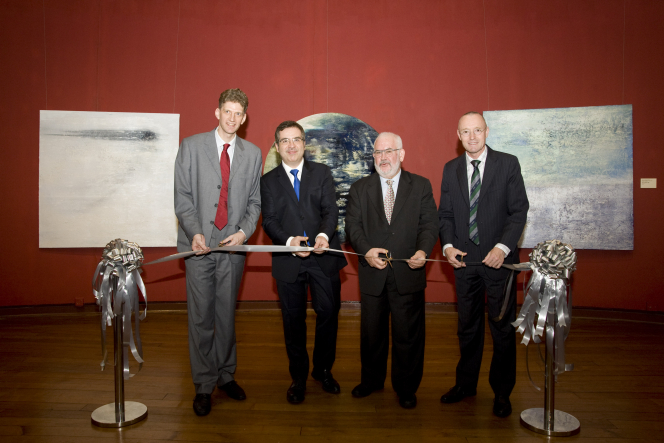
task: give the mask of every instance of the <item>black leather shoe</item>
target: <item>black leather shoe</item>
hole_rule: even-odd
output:
[[[503,418],[508,417],[512,412],[511,401],[510,403],[509,397],[499,395],[495,397],[493,408],[493,413],[497,416]]]
[[[292,404],[298,404],[304,402],[305,396],[306,384],[303,382],[299,382],[293,381],[293,382],[287,391],[287,401]]]
[[[416,407],[417,403],[417,399],[415,394],[408,394],[399,397],[399,404],[402,408],[407,409],[411,409]]]
[[[340,394],[340,387],[338,383],[331,374],[330,370],[325,369],[321,371],[312,370],[312,377],[316,380],[321,382],[323,390],[329,393],[336,394]]]
[[[193,408],[195,413],[199,416],[205,416],[209,414],[211,410],[211,394],[196,394],[193,404]]]
[[[245,400],[246,396],[245,391],[239,386],[235,380],[233,380],[217,388],[221,390],[225,391],[229,397],[235,400]]]
[[[461,401],[463,398],[476,395],[476,389],[470,390],[465,389],[458,385],[453,386],[448,392],[441,396],[440,402],[449,404],[454,403]]]
[[[352,391],[351,393],[353,397],[357,398],[361,398],[365,397],[369,395],[376,390],[382,389],[382,387],[374,388],[366,384],[361,383],[355,387]]]

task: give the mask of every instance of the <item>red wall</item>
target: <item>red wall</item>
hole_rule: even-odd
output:
[[[38,194],[39,110],[65,110],[180,113],[180,138],[212,129],[216,123],[213,112],[220,91],[238,86],[250,96],[249,117],[241,135],[262,147],[265,157],[277,123],[327,111],[353,115],[381,131],[400,133],[406,148],[405,168],[430,178],[438,198],[443,163],[461,153],[455,132],[458,116],[469,110],[498,110],[632,104],[634,123],[634,251],[579,251],[578,271],[572,277],[577,306],[664,311],[661,293],[664,280],[660,257],[664,242],[660,234],[662,189],[638,189],[639,178],[655,178],[664,167],[664,152],[656,129],[663,121],[664,27],[664,2],[657,0],[550,0],[542,3],[529,0],[260,0],[237,2],[214,0],[0,0],[0,137],[1,230],[6,240],[0,255],[0,306],[73,303],[75,296],[92,303],[91,278],[102,249],[38,249]],[[144,268],[149,301],[179,301],[185,299],[183,263],[175,262]],[[268,254],[253,254],[248,258],[241,300],[276,300]],[[451,268],[438,264],[430,264],[427,301],[455,302]],[[344,272],[343,299],[359,299],[355,261]],[[172,248],[145,248],[147,261],[176,251]],[[260,228],[250,242],[270,243]]]

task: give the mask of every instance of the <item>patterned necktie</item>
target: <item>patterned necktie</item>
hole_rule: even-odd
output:
[[[294,189],[298,200],[299,202],[300,194],[300,181],[298,178],[298,174],[299,170],[297,169],[293,169],[289,172],[293,175],[294,179],[294,184],[293,182]],[[306,231],[302,231],[304,232],[304,236],[306,237]]]
[[[473,160],[471,162],[474,168],[471,179],[470,200],[470,208],[469,231],[469,238],[477,245],[479,245],[479,234],[477,222],[477,214],[479,197],[480,195],[481,181],[479,169],[480,160]]]
[[[391,219],[393,211],[395,200],[394,192],[392,186],[393,180],[386,180],[388,187],[384,203],[385,209],[386,218],[389,224],[391,223]]]
[[[221,231],[228,223],[228,209],[227,205],[228,197],[228,189],[230,169],[230,159],[228,153],[229,144],[224,144],[222,153],[220,159],[220,166],[222,179],[222,183],[214,225]]]

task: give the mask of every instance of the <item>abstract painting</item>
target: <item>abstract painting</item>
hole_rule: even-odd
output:
[[[357,118],[343,114],[335,113],[323,113],[306,117],[298,121],[305,130],[306,145],[305,159],[328,165],[331,169],[335,181],[336,195],[339,212],[337,232],[341,242],[346,241],[345,226],[346,205],[350,186],[359,179],[369,175],[374,171],[373,160],[373,144],[378,134],[372,127]],[[265,161],[264,172],[268,172],[281,163],[281,159],[275,148],[271,148]]]
[[[179,128],[179,114],[57,111],[40,111],[39,201],[39,248],[102,247],[113,239],[121,238],[138,243],[142,247],[176,246],[177,222],[174,212],[173,167],[178,148]]]
[[[504,111],[484,111],[484,116],[490,129],[487,144],[493,149],[516,155],[520,163],[530,204],[527,224],[520,243],[524,247],[533,247],[540,242],[556,239],[570,244],[577,249],[632,250],[634,246],[633,213],[633,141],[631,105]]]

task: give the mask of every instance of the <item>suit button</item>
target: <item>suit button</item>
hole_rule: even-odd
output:
[[[214,221],[210,221],[210,224],[214,224]]]
[[[215,203],[214,207],[218,207],[218,205],[219,204]]]
[[[304,220],[304,216],[302,215],[300,215],[300,219],[303,220]]]
[[[217,188],[220,189],[221,189],[221,185],[218,185]]]

